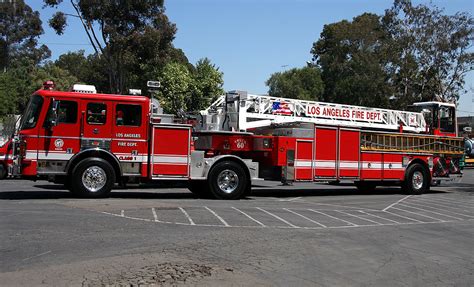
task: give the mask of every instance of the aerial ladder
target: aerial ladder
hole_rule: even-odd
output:
[[[196,128],[203,132],[249,132],[256,133],[265,128],[271,128],[288,125],[309,124],[361,129],[361,144],[363,150],[388,150],[393,151],[439,153],[459,153],[462,148],[462,139],[455,137],[434,136],[428,135],[429,127],[422,112],[417,112],[385,109],[294,99],[251,94],[243,91],[233,91],[221,96],[205,110],[200,113],[201,118],[200,123]],[[423,107],[425,103],[415,103],[414,106]],[[446,106],[450,107],[455,105],[446,103]],[[444,104],[438,102],[438,106]]]

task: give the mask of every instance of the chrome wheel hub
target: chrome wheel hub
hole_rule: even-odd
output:
[[[97,166],[91,166],[85,170],[82,176],[82,183],[85,188],[90,192],[96,192],[103,188],[105,185],[107,181],[107,176],[105,172],[101,167]]]
[[[217,184],[220,190],[227,194],[229,194],[233,192],[237,189],[239,183],[239,179],[237,174],[234,171],[227,169],[220,172],[217,178]]]
[[[423,173],[419,171],[415,171],[412,178],[412,185],[414,189],[418,189],[417,190],[422,188],[424,180],[423,175]]]

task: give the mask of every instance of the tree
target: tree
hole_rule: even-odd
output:
[[[161,88],[158,93],[158,98],[162,107],[163,107],[165,113],[169,113],[176,114],[182,111],[187,111],[188,109],[187,105],[188,101],[187,100],[191,95],[193,84],[192,76],[188,69],[185,65],[178,63],[169,63],[164,67],[160,78]]]
[[[17,108],[19,95],[17,91],[18,80],[14,76],[11,72],[6,72],[4,73],[0,73],[0,120],[9,114],[14,114],[18,112]]]
[[[0,68],[5,72],[18,60],[23,60],[26,58],[30,60],[32,65],[36,65],[50,56],[50,50],[44,45],[38,46],[37,38],[43,33],[42,24],[38,12],[33,10],[22,0],[14,0],[10,1],[0,1]]]
[[[385,12],[383,22],[386,28],[390,33],[393,40],[391,45],[395,54],[392,65],[393,71],[392,81],[395,87],[395,96],[400,105],[404,106],[411,102],[418,101],[440,99],[446,101],[454,101],[458,99],[464,85],[464,78],[466,73],[473,70],[474,56],[472,49],[474,37],[474,19],[467,13],[459,13],[449,16],[443,14],[443,10],[433,5],[428,6],[422,4],[415,6],[408,0],[395,0],[393,7]]]
[[[305,100],[319,100],[323,94],[324,86],[321,77],[321,73],[319,68],[311,66],[300,68],[294,68],[288,71],[273,73],[266,82],[266,84],[269,88],[269,96],[291,98]]]
[[[84,50],[80,50],[75,52],[69,52],[60,56],[54,63],[55,65],[64,70],[68,71],[69,74],[77,78],[79,83],[91,84],[96,86],[98,91],[107,91],[109,88],[109,79],[107,75],[107,62],[100,56],[93,54],[86,56]]]
[[[187,60],[182,52],[174,48],[172,44],[176,30],[175,25],[170,22],[164,13],[163,0],[107,1],[71,0],[70,3],[76,12],[74,16],[80,20],[97,56],[103,57],[107,64],[106,67],[109,80],[109,90],[113,93],[122,93],[131,87],[136,87],[140,83],[147,82],[142,76],[153,74],[167,63],[173,61],[178,62]],[[50,26],[54,28],[58,34],[62,34],[67,24],[66,17],[71,16],[58,11],[50,21]],[[52,7],[58,7],[64,0],[44,0],[46,5]]]
[[[187,106],[188,111],[198,111],[206,108],[220,95],[224,94],[223,85],[223,73],[218,70],[220,69],[213,64],[207,57],[199,60],[196,64],[193,75],[193,87],[191,95],[188,99]]]
[[[321,69],[325,88],[322,100],[331,102],[369,106],[385,107],[389,105],[389,99],[392,93],[388,82],[389,76],[385,69],[389,65],[391,57],[386,45],[389,35],[381,24],[380,17],[374,14],[365,13],[354,18],[352,22],[345,20],[324,26],[320,39],[314,43],[312,48],[313,60]]]

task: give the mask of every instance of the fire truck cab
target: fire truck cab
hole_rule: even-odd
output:
[[[160,113],[152,99],[143,96],[98,94],[93,86],[77,85],[69,92],[54,91],[54,83],[46,82],[44,88],[33,93],[12,143],[13,155],[12,174],[32,179],[52,178],[57,182],[64,182],[73,193],[86,197],[106,197],[115,184],[133,179],[137,181],[187,181],[191,191],[199,196],[227,199],[239,199],[250,193],[253,180],[279,180],[285,183],[327,181],[333,182],[353,181],[360,190],[371,190],[380,185],[401,185],[407,192],[420,193],[427,191],[432,180],[446,179],[461,175],[460,162],[463,155],[463,140],[450,135],[426,135],[426,123],[421,113],[399,111],[251,95],[244,92],[234,91],[222,96],[206,110],[197,115],[193,124]]]

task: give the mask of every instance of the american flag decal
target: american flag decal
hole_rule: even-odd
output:
[[[291,104],[284,102],[273,102],[272,107],[272,113],[275,114],[288,115],[292,115]]]

